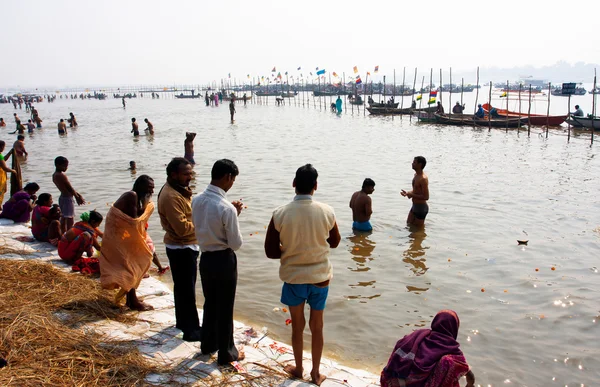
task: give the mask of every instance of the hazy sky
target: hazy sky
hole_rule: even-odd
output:
[[[381,75],[391,76],[394,67],[400,80],[403,68],[435,69],[453,67],[453,71],[473,71],[478,66],[510,67],[527,64],[538,66],[554,64],[558,60],[590,62],[600,62],[595,16],[600,7],[595,2],[571,3],[554,1],[508,0],[500,1],[403,1],[305,0],[301,1],[233,0],[229,1],[183,0],[119,0],[41,0],[19,1],[0,0],[2,69],[0,73],[0,86],[65,86],[182,83],[203,84],[226,77],[228,73],[239,81],[251,76],[269,75],[273,66],[279,71],[293,74],[306,73],[318,67],[349,76],[356,64],[364,80],[365,72],[379,65]]]

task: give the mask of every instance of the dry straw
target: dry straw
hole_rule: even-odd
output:
[[[288,378],[277,363],[276,368],[256,363],[252,373],[238,373],[228,368],[221,368],[219,373],[208,375],[187,366],[187,362],[177,365],[157,363],[143,356],[136,347],[136,343],[112,339],[82,326],[87,323],[103,320],[112,320],[124,323],[136,322],[136,313],[127,313],[113,304],[114,293],[101,289],[98,282],[84,276],[65,273],[47,263],[31,261],[0,260],[0,357],[8,360],[8,366],[0,370],[0,386],[107,386],[145,386],[154,385],[145,380],[148,375],[157,373],[162,376],[161,386],[189,385],[191,379],[201,386],[279,386]]]

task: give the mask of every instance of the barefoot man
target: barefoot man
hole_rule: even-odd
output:
[[[426,165],[426,159],[422,156],[416,156],[412,163],[412,169],[416,171],[412,182],[413,190],[409,191],[402,190],[401,193],[402,196],[412,200],[413,204],[407,218],[407,223],[417,226],[423,226],[429,209],[427,202],[429,200],[428,179],[427,175],[423,171]]]
[[[292,185],[295,189],[296,195],[292,202],[278,208],[274,211],[268,229],[264,246],[267,257],[280,260],[279,277],[284,282],[280,302],[289,306],[292,323],[292,342],[295,364],[286,366],[284,370],[294,377],[303,379],[303,334],[305,327],[304,307],[307,301],[310,307],[309,326],[312,334],[311,341],[312,361],[311,382],[320,386],[326,377],[320,374],[320,362],[324,344],[323,333],[323,319],[330,280],[333,274],[332,267],[328,257],[330,248],[336,248],[341,240],[333,208],[328,205],[313,200],[313,195],[317,188],[317,171],[310,163],[298,168]]]
[[[54,183],[61,193],[59,200],[59,204],[61,212],[61,216],[60,221],[62,230],[69,230],[73,227],[75,211],[73,199],[75,198],[78,205],[85,204],[85,200],[78,192],[74,190],[68,178],[65,173],[68,168],[68,160],[62,156],[55,157],[55,165],[56,169],[52,177]]]
[[[196,133],[190,132],[186,132],[186,138],[184,141],[184,158],[189,161],[192,165],[196,165],[194,158],[194,146],[193,142],[196,136]]]
[[[153,257],[153,252],[146,242],[146,225],[154,209],[154,205],[150,200],[154,190],[154,182],[152,178],[146,175],[141,175],[134,183],[132,190],[124,193],[114,204],[107,214],[102,246],[99,263],[102,268],[100,280],[103,288],[108,289],[120,289],[116,297],[117,302],[126,295],[126,306],[133,310],[142,311],[153,310],[152,306],[143,303],[137,298],[136,290],[151,264]]]
[[[349,206],[352,210],[353,216],[353,222],[352,229],[360,231],[372,231],[372,227],[370,223],[370,217],[372,213],[372,202],[370,196],[374,191],[375,183],[371,178],[366,178],[363,183],[361,191],[358,191],[353,194],[350,201]]]

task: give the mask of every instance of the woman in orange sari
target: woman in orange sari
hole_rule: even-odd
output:
[[[380,381],[382,387],[460,387],[459,380],[462,376],[466,376],[467,382],[466,387],[474,387],[475,378],[456,340],[460,323],[456,312],[449,310],[441,310],[435,317],[431,325],[431,329],[420,329],[406,336],[397,342],[386,366],[381,373]]]

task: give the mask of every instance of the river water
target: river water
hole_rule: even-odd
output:
[[[58,193],[51,180],[54,156],[65,155],[70,161],[68,175],[76,189],[91,203],[77,210],[97,209],[104,214],[121,193],[130,189],[136,176],[127,171],[129,160],[137,160],[138,176],[144,173],[154,177],[158,190],[165,180],[165,167],[171,157],[183,155],[184,132],[197,131],[194,193],[202,191],[208,183],[212,163],[220,157],[235,160],[241,172],[228,196],[232,200],[241,198],[247,207],[239,218],[245,244],[238,253],[239,277],[235,317],[259,328],[266,325],[274,339],[290,342],[291,328],[285,325],[286,313],[272,311],[281,306],[277,261],[267,259],[262,248],[272,209],[293,199],[292,181],[296,168],[310,161],[319,171],[319,186],[314,198],[334,206],[343,238],[339,247],[331,252],[334,274],[325,315],[325,354],[345,364],[379,373],[397,340],[413,330],[428,326],[438,309],[455,309],[461,319],[459,341],[480,385],[559,386],[599,385],[600,381],[600,346],[596,345],[600,330],[598,254],[600,250],[599,159],[598,145],[590,146],[589,133],[576,132],[567,143],[566,128],[550,130],[548,139],[535,128],[529,138],[525,132],[436,126],[411,122],[408,117],[371,117],[351,110],[338,116],[317,105],[301,106],[308,99],[298,96],[294,104],[277,107],[273,102],[237,107],[236,123],[230,124],[227,106],[207,107],[199,100],[133,99],[124,110],[120,100],[95,101],[62,100],[37,106],[46,127],[25,137],[30,158],[23,166],[24,179],[37,182],[57,200]],[[415,155],[425,155],[430,183],[430,210],[424,231],[411,230],[404,225],[410,202],[399,195],[400,189],[409,189],[413,175],[410,163]],[[375,180],[373,234],[359,235],[352,233],[349,198],[367,176]],[[136,117],[142,129],[144,117],[155,123],[155,137],[131,138],[130,117]],[[167,262],[158,215],[152,215],[149,229],[162,261]],[[57,135],[56,122],[74,111],[80,126],[62,138]],[[13,129],[12,105],[0,105],[0,113]],[[554,98],[552,113],[568,111],[565,99]],[[592,98],[586,96],[573,99],[589,113]],[[14,138],[5,127],[1,138],[11,144]],[[474,93],[467,94],[465,102],[474,107]],[[518,246],[517,239],[529,239],[528,246]],[[546,108],[538,103],[533,111],[545,112]],[[198,283],[199,307],[204,302]]]

